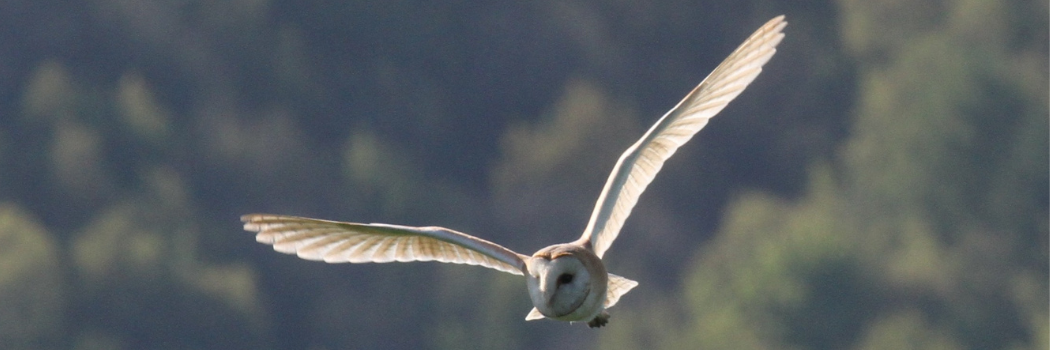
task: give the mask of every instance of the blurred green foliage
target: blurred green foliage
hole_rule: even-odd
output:
[[[51,234],[25,210],[12,203],[0,203],[0,284],[0,301],[5,307],[0,310],[0,341],[12,349],[24,349],[43,348],[57,345],[56,339],[61,334],[63,322],[62,317],[66,305],[67,287],[62,275],[59,246]]]
[[[639,348],[651,337],[674,339],[660,348],[751,349],[807,348],[908,349],[1042,349],[1048,347],[1047,276],[1047,150],[1046,37],[1010,26],[1012,11],[1038,11],[1041,5],[1025,10],[1002,3],[962,1],[931,3],[889,3],[886,7],[865,1],[843,1],[844,42],[858,59],[859,85],[853,131],[831,166],[812,167],[807,194],[791,203],[762,193],[745,194],[731,204],[719,235],[702,249],[680,297],[680,324],[650,323],[651,319],[666,318],[665,310],[640,312],[635,323],[613,325],[631,335],[602,344],[602,348]],[[974,25],[1000,30],[996,33],[975,32]]]
[[[92,0],[72,4],[58,1],[7,1],[0,8],[0,182],[0,344],[13,349],[365,348],[842,349],[1042,349],[1050,348],[1048,195],[1048,10],[1046,2],[961,0],[901,1],[710,2],[544,1],[517,4],[242,0],[177,2]],[[485,269],[429,263],[337,267],[284,256],[254,242],[235,219],[248,212],[274,212],[342,220],[447,226],[489,239],[524,253],[576,238],[617,155],[764,20],[786,12],[788,37],[756,83],[673,159],[646,193],[607,258],[611,270],[642,283],[614,309],[611,327],[597,331],[550,321],[524,322],[530,304],[521,279]]]

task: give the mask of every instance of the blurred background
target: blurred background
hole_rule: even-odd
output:
[[[9,349],[530,349],[1048,349],[1048,284],[1048,2],[1040,0],[622,1],[477,2],[284,0],[10,0],[0,3],[0,344]],[[523,321],[531,307],[522,278],[477,267],[431,263],[328,265],[273,252],[241,229],[240,214],[266,212],[351,221],[445,226],[491,240],[523,253],[577,238],[618,155],[766,20],[787,14],[786,40],[756,82],[671,160],[641,200],[605,259],[611,271],[641,283],[614,308],[610,327],[597,330],[551,321]]]

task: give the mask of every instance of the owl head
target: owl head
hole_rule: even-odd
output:
[[[543,249],[534,254],[527,264],[526,280],[531,299],[537,310],[546,317],[559,320],[572,321],[589,320],[602,311],[602,303],[605,298],[608,280],[607,273],[599,258],[587,249],[579,246],[555,245]]]

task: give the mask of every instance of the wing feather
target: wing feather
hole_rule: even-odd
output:
[[[609,275],[606,299],[604,302],[604,308],[608,309],[615,305],[622,296],[638,285],[638,282],[616,275],[610,273]]]
[[[654,178],[668,158],[672,156],[679,147],[690,139],[732,100],[740,94],[760,73],[764,64],[772,57],[784,35],[782,31],[786,24],[782,15],[768,22],[755,32],[677,105],[660,119],[647,133],[621,156],[606,183],[580,241],[591,246],[597,256],[601,257],[615,239],[641,194]]]
[[[505,272],[521,275],[525,268],[523,256],[494,243],[449,229],[438,227],[416,227],[382,224],[367,224],[343,222],[278,215],[252,214],[241,217],[245,230],[257,232],[256,238],[258,242],[271,245],[278,252],[297,255],[303,259],[324,261],[330,263],[343,263],[432,261],[483,266]]]

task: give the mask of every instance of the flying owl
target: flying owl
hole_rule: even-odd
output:
[[[607,310],[639,283],[607,272],[602,257],[615,239],[639,197],[675,150],[688,141],[757,77],[783,37],[784,16],[777,16],[756,31],[680,102],[659,120],[634,144],[622,154],[606,182],[582,236],[573,242],[551,245],[531,255],[523,255],[489,241],[443,227],[414,227],[376,223],[370,224],[343,222],[280,215],[252,214],[241,217],[245,230],[257,232],[256,241],[273,246],[277,252],[295,254],[304,259],[336,263],[434,261],[482,266],[525,277],[527,289],[534,307],[525,320],[548,318],[568,322],[585,321],[591,328],[605,326],[610,318]]]

